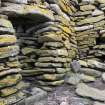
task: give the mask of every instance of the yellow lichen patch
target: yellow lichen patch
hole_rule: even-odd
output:
[[[16,45],[12,45],[14,46],[1,47],[0,50],[1,55],[3,53],[9,53],[9,51],[16,49],[20,50],[18,49],[20,48]]]
[[[70,2],[68,7],[73,11],[73,13],[77,11],[75,7],[71,4],[73,3],[71,3]]]
[[[60,79],[59,78],[64,76],[64,74],[44,74],[43,77],[45,80],[51,80],[52,81]]]
[[[66,5],[65,6],[65,1],[63,0],[58,0],[59,5],[63,11],[67,13],[68,11]]]
[[[22,78],[23,77],[19,74],[15,74],[17,75],[12,75],[8,76],[1,80],[0,81],[0,88],[7,87],[5,86],[10,86],[18,83]]]
[[[75,10],[76,12],[75,8],[72,7],[74,6],[70,5],[70,1],[66,0],[60,0],[58,1],[59,5],[64,12],[70,14],[72,14]]]
[[[4,100],[0,100],[0,105],[6,105],[6,104]]]
[[[68,14],[71,14],[69,15],[73,14],[73,11],[71,6],[67,6]]]
[[[61,21],[63,25],[68,26],[70,25],[69,21],[62,16],[58,16],[58,17]]]
[[[15,88],[4,88],[6,89],[2,89],[0,92],[0,96],[2,97],[5,97],[17,92],[18,90]]]
[[[70,36],[70,35],[64,32],[63,32],[60,34],[64,40],[67,40]]]
[[[58,26],[65,32],[66,32],[66,33],[71,35],[72,32],[71,31],[68,27],[64,26],[60,26],[62,25]]]
[[[11,43],[16,43],[17,41],[16,37],[13,35],[0,35],[0,44],[4,44],[8,43],[6,44]]]

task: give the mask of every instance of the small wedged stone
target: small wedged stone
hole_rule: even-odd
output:
[[[70,68],[56,68],[55,72],[56,70],[56,73],[61,74],[68,72],[72,71],[71,70]]]
[[[46,80],[50,81],[54,81],[62,79],[65,75],[66,74],[44,74],[40,76],[36,76],[37,79],[41,80],[45,80],[48,81]]]
[[[40,88],[48,92],[52,92],[53,90],[53,88],[49,86],[44,86],[40,87]]]
[[[77,85],[79,82],[80,84],[81,78],[80,74],[73,74],[73,73],[69,75],[71,76],[66,79],[66,83],[74,85]]]
[[[74,72],[78,72],[79,71],[81,67],[78,61],[77,60],[73,60],[71,63],[71,67]]]
[[[26,55],[31,53],[35,53],[37,51],[33,48],[29,47],[24,47],[24,49],[23,47],[21,51],[23,55]]]
[[[39,85],[44,86],[58,86],[64,83],[64,80],[60,80],[56,81],[50,82],[38,81]]]

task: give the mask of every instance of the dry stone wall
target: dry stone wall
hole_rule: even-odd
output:
[[[79,59],[80,59],[79,62],[82,68],[81,68],[79,72],[97,78],[101,77],[101,73],[102,75],[104,72],[104,65],[105,67],[104,60],[104,37],[105,17],[104,8],[105,2],[100,0],[92,1],[83,0],[83,1],[77,3],[79,9],[78,10],[75,15],[75,19],[76,27],[75,26],[76,33],[76,37],[78,45]]]
[[[17,97],[20,92],[21,86],[20,87],[21,82],[20,82],[22,79],[22,75],[20,73],[21,70],[19,60],[18,62],[18,57],[17,57],[19,53],[19,47],[17,43],[17,39],[15,35],[15,31],[13,27],[11,22],[8,20],[8,16],[0,14],[0,104],[2,105],[2,102],[5,101],[4,103],[8,104],[9,102],[8,103],[8,98],[3,98],[9,96],[15,93],[17,93],[14,95],[17,95]]]
[[[0,98],[16,94],[19,98],[19,93],[22,88],[20,84],[22,80],[22,75],[24,80],[30,81],[34,84],[39,86],[45,90],[50,91],[52,90],[52,87],[62,85],[65,81],[68,83],[77,86],[76,93],[81,96],[90,98],[94,100],[104,101],[104,91],[98,90],[83,83],[95,82],[97,80],[103,79],[105,82],[105,72],[104,74],[105,66],[105,50],[104,40],[105,34],[105,1],[103,0],[1,0],[0,5],[0,71]],[[100,102],[96,102],[96,104]]]
[[[104,84],[105,78],[104,76],[105,64],[104,60],[105,56],[105,43],[104,37],[105,31],[105,1],[103,0],[80,0],[82,1],[78,1],[77,4],[78,9],[76,13],[75,14],[75,18],[76,28],[75,26],[76,34],[77,43],[78,47],[79,57],[78,63],[79,61],[80,66],[77,66],[76,70],[74,67],[74,72],[70,78],[69,77],[68,83],[75,85],[76,85],[76,93],[80,96],[91,99],[93,101],[95,100],[100,101],[104,101],[104,90],[105,92]],[[98,105],[105,104],[105,103],[96,102],[91,105]],[[73,65],[75,63],[72,63],[72,67]],[[76,61],[76,65],[78,64]]]
[[[14,26],[16,29],[17,36],[19,40],[20,51],[19,58],[21,65],[22,71],[22,75],[28,80],[35,80],[43,89],[52,90],[52,87],[64,83],[64,78],[68,71],[69,73],[70,71],[70,62],[71,62],[73,58],[75,58],[77,51],[77,43],[75,37],[75,31],[72,27],[76,26],[73,19],[73,15],[76,11],[75,7],[73,6],[72,2],[69,1],[64,3],[61,1],[57,1],[53,2],[49,1],[47,2],[43,2],[35,3],[31,11],[26,11],[25,15],[16,12],[17,15],[21,14],[20,15],[25,18],[20,18],[20,19],[17,23],[13,21]],[[31,9],[33,3],[29,4],[31,5],[23,5],[30,8]],[[42,6],[38,5],[41,3],[43,5]],[[35,7],[35,11],[33,13],[33,11]],[[31,13],[32,17],[29,17]],[[22,24],[22,21],[26,21],[24,22]],[[12,17],[11,20],[12,22]]]
[[[1,0],[0,5],[1,3],[0,12],[0,60],[0,76],[2,77],[0,80],[1,85],[0,85],[2,89],[0,91],[1,91],[0,98],[4,97],[9,96],[13,94],[22,89],[21,85],[18,86],[22,78],[28,80],[32,80],[32,82],[36,83],[42,87],[43,89],[52,90],[52,87],[60,85],[64,83],[64,79],[67,73],[71,71],[70,64],[72,60],[72,59],[76,58],[77,52],[77,42],[75,37],[75,33],[74,26],[75,26],[74,19],[74,15],[73,15],[76,11],[75,5],[75,1],[63,0],[46,0],[48,1],[40,0]],[[19,94],[14,94],[19,97]],[[20,96],[24,95],[22,94],[22,92]]]

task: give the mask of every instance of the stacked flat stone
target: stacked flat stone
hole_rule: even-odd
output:
[[[21,93],[22,85],[24,84],[21,84],[22,76],[20,73],[21,71],[20,64],[18,59],[18,55],[20,50],[18,44],[17,45],[17,40],[14,27],[13,26],[9,18],[9,15],[1,11],[0,12],[0,105],[6,105],[15,103],[21,99],[25,98],[24,97],[24,95],[22,91]],[[1,5],[0,10],[4,10],[2,9],[6,7],[6,4],[11,5],[13,1],[3,0],[1,2]]]
[[[70,28],[75,26],[73,14],[77,11],[73,5],[74,1],[67,1],[63,0],[59,1],[57,0],[51,1],[49,0],[45,1],[39,0],[41,1],[35,0],[25,0],[21,1],[17,0],[13,1],[14,0],[6,0],[2,2],[3,7],[1,7],[0,12],[1,13],[7,15],[12,22],[14,27],[16,31],[16,35],[18,39],[18,43],[20,47],[20,51],[19,58],[22,70],[22,74],[25,78],[35,80],[41,85],[46,86],[55,86],[64,83],[64,78],[68,71],[70,72],[70,63],[75,56],[77,52],[77,43],[76,41],[74,28]]]
[[[80,61],[80,64],[84,67],[84,61],[86,65],[85,66],[86,68],[83,68],[83,69],[85,73],[86,69],[90,71],[94,71],[95,73],[95,70],[91,70],[91,69],[95,69],[100,71],[98,67],[95,66],[97,62],[97,66],[99,64],[101,64],[100,69],[101,69],[105,70],[104,69],[102,65],[104,65],[104,35],[105,19],[104,12],[102,5],[103,5],[104,7],[105,3],[104,1],[96,0],[98,1],[83,1],[79,3],[78,2],[78,7],[79,7],[78,11],[75,15],[77,19],[78,20],[74,20],[76,21],[76,25],[75,30],[76,28],[76,35],[77,33],[76,37],[78,45],[79,51],[80,59],[83,59],[83,61]],[[100,77],[100,74],[97,70],[96,73],[98,72]],[[91,64],[91,66],[87,66],[89,65]],[[93,67],[92,65],[93,63]],[[91,74],[92,76],[92,73]]]
[[[75,57],[75,55],[76,51],[74,50],[76,45],[76,43],[73,43],[74,47],[74,49],[71,49],[71,42],[72,44],[71,39],[73,35],[73,29],[70,29],[70,22],[69,15],[68,17],[64,11],[63,13],[63,11],[65,7],[61,7],[63,6],[59,3],[64,3],[62,1],[58,2],[48,2],[50,5],[51,10],[55,12],[54,13],[55,21],[51,23],[49,23],[47,27],[39,30],[36,33],[35,31],[35,36],[38,35],[38,40],[39,42],[39,43],[43,44],[43,45],[38,52],[37,51],[39,57],[36,62],[35,65],[37,69],[44,71],[44,72],[45,73],[35,77],[37,78],[40,85],[47,86],[47,85],[52,86],[56,86],[62,84],[64,81],[64,77],[69,70],[70,72],[70,63],[73,57]],[[74,51],[74,56],[71,56],[71,51]],[[75,37],[73,37],[72,41],[76,42],[75,41]],[[71,10],[70,12],[68,11],[70,15],[70,13],[72,14]],[[70,8],[68,9],[72,10]],[[47,29],[50,28],[50,30]],[[68,4],[70,3],[69,1]],[[66,4],[65,6],[67,6]],[[39,35],[37,34],[41,34]],[[48,82],[45,82],[46,81]]]
[[[105,23],[104,19],[105,19],[103,10],[101,10],[99,9],[99,5],[94,5],[98,3],[99,2],[86,1],[82,1],[84,2],[79,3],[79,9],[77,13],[75,14],[77,17],[76,25],[77,27],[76,26],[77,36],[77,41],[79,48],[80,56],[84,58],[88,58],[86,57],[92,55],[89,53],[92,53],[93,48],[98,42],[99,37],[98,39],[99,36],[100,38],[99,34],[100,30],[103,30],[104,28],[104,23]]]
[[[20,65],[18,61],[18,57],[17,56],[19,52],[19,46],[17,44],[17,40],[15,35],[15,31],[13,27],[11,22],[9,21],[7,16],[6,15],[2,15],[0,14],[0,102],[2,105],[2,101],[1,100],[4,98],[6,102],[6,98],[5,97],[9,96],[15,93],[19,92],[20,88],[19,89],[19,84],[22,79],[22,77],[20,73],[21,70],[19,65]]]
[[[61,10],[60,3],[56,2],[53,2],[53,3],[49,1],[49,2],[43,4],[47,4],[49,5],[50,10],[48,10],[54,12],[54,19],[44,20],[43,23],[37,23],[36,25],[36,20],[32,27],[30,28],[28,28],[26,32],[22,35],[20,34],[24,32],[24,30],[21,25],[16,29],[18,29],[17,32],[18,33],[21,44],[21,50],[20,63],[21,61],[23,71],[22,72],[23,76],[28,77],[32,79],[37,80],[38,84],[42,85],[45,90],[46,86],[56,86],[61,84],[64,83],[64,78],[67,72],[70,72],[70,63],[73,58],[75,58],[75,56],[77,52],[77,45],[76,40],[74,34],[75,34],[73,28],[70,28],[75,25],[72,21],[73,21],[71,17],[71,19],[69,18],[70,14],[72,16],[75,11],[76,11],[74,7],[68,8],[70,9],[69,11],[67,10],[64,12]],[[67,11],[69,15],[65,15],[67,14]],[[71,2],[67,3],[70,4],[70,3]]]
[[[16,34],[18,39],[18,43],[20,47],[20,51],[19,58],[22,70],[22,74],[26,79],[30,79],[35,80],[41,85],[46,86],[55,86],[64,83],[64,78],[68,71],[70,72],[70,63],[72,59],[76,57],[77,49],[77,45],[75,36],[75,32],[73,28],[75,24],[73,15],[76,10],[73,4],[75,2],[71,1],[62,0],[60,1],[57,0],[53,1],[47,0],[47,2],[43,1],[34,0],[22,1],[15,1],[9,0],[9,2],[5,2],[8,1],[3,2],[4,7],[1,8],[0,12],[9,16],[9,18],[13,23],[13,25],[16,30]],[[16,21],[14,19],[15,17]]]
[[[81,65],[81,69],[79,65],[78,68],[79,66],[78,70],[75,66],[74,70],[75,68],[76,74],[75,72],[69,80],[69,84],[70,83],[74,85],[77,85],[76,92],[79,95],[84,97],[85,98],[91,98],[93,102],[95,100],[100,101],[104,101],[101,91],[104,92],[104,87],[102,91],[101,89],[101,86],[97,86],[101,83],[103,84],[103,80],[105,80],[104,69],[105,71],[104,56],[104,45],[105,47],[104,36],[105,18],[104,9],[105,1],[103,0],[82,0],[80,3],[79,0],[77,5],[78,7],[78,12],[75,14],[76,18],[75,22],[76,22],[76,38],[77,40],[80,57],[79,64]],[[91,83],[89,82],[93,82],[91,86],[85,83]],[[93,88],[96,86],[98,88]],[[100,102],[99,105],[101,104]],[[105,104],[105,103],[101,103],[104,104]],[[76,68],[77,70],[76,72]],[[74,79],[75,77],[75,81]],[[97,82],[98,80],[99,82]],[[81,83],[82,82],[84,83]],[[98,105],[98,102],[97,103]]]

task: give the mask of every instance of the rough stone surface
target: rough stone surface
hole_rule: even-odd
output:
[[[76,91],[77,94],[84,97],[88,97],[96,100],[103,101],[105,100],[105,90],[100,90],[96,88],[91,87],[83,83],[82,83],[78,85]]]
[[[105,0],[0,0],[0,104],[14,104],[18,102],[23,105],[26,103],[26,105],[33,104],[38,105],[39,104],[45,105],[49,104],[56,105],[86,105],[101,104],[101,102],[93,102],[96,101],[105,101],[105,83],[105,72],[104,74],[105,66]],[[49,92],[55,90],[53,89],[57,90],[51,93],[51,102],[49,102],[49,98],[46,102],[47,94],[45,91]],[[58,86],[66,82],[70,85],[65,84],[62,88]],[[27,87],[26,82],[29,82],[30,86]],[[36,86],[41,88],[42,89],[36,88]],[[77,92],[78,96],[74,93]],[[59,88],[53,88],[57,86]],[[92,103],[89,103],[91,99]],[[23,84],[22,80],[25,82]],[[64,88],[64,86],[68,86]],[[56,96],[52,95],[56,94]]]
[[[33,105],[35,102],[35,105],[39,103],[39,101],[44,101],[46,100],[47,96],[47,92],[44,91],[39,88],[35,88],[37,87],[33,88],[31,94],[33,95],[31,96],[30,97],[25,99],[25,105],[30,105],[28,104]],[[40,102],[40,103],[41,103],[42,102]]]

